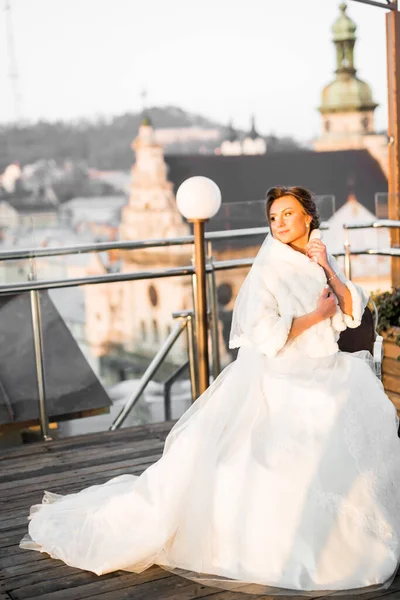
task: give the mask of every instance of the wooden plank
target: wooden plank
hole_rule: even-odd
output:
[[[103,465],[104,463],[111,464],[123,460],[134,460],[140,458],[145,458],[156,454],[161,455],[163,450],[164,445],[160,443],[154,443],[136,451],[128,449],[122,449],[118,448],[112,449],[103,454],[99,453],[86,455],[72,454],[62,459],[56,459],[56,462],[49,461],[45,463],[33,464],[26,461],[23,466],[11,465],[0,474],[0,485],[18,479],[25,475],[24,480],[28,482],[38,477],[47,473],[54,473],[70,471],[81,466],[86,466],[90,462],[90,466]]]
[[[36,454],[40,454],[50,452],[54,449],[70,449],[75,448],[82,449],[89,446],[102,446],[109,441],[125,440],[133,446],[136,441],[144,439],[156,439],[163,441],[175,423],[175,421],[163,422],[120,429],[115,431],[108,431],[69,437],[49,442],[42,441],[24,445],[16,448],[6,449],[0,450],[0,462],[5,461],[10,457],[25,456],[30,457]]]
[[[111,439],[105,440],[101,443],[93,445],[78,445],[74,444],[67,448],[57,442],[53,442],[53,446],[49,447],[46,453],[34,454],[30,456],[22,455],[21,457],[19,453],[13,454],[9,454],[6,460],[1,461],[2,466],[12,462],[18,462],[22,465],[25,460],[32,461],[33,459],[37,461],[46,460],[46,458],[56,457],[65,458],[72,454],[83,454],[93,452],[105,452],[105,448],[124,448],[132,450],[130,451],[140,450],[141,447],[147,447],[153,444],[162,444],[163,440],[158,437],[147,437],[133,442],[129,439]]]
[[[6,459],[8,454],[15,456],[31,456],[26,451],[31,448],[33,454],[38,453],[43,454],[43,451],[50,452],[57,450],[67,450],[91,448],[100,448],[109,444],[126,444],[132,447],[138,442],[145,440],[160,440],[171,431],[169,426],[164,426],[162,430],[156,431],[150,431],[145,427],[141,427],[134,431],[128,429],[124,429],[117,431],[105,431],[93,433],[66,437],[49,441],[40,441],[29,443],[24,445],[3,450],[0,456],[0,462]]]
[[[4,531],[0,532],[0,547],[2,548],[19,543],[19,536],[23,536],[26,529],[26,526],[9,531]]]
[[[148,467],[154,464],[154,461],[140,465],[135,469],[129,468],[131,465],[123,465],[118,469],[105,469],[101,472],[97,471],[84,475],[77,475],[64,481],[60,479],[56,481],[47,480],[43,482],[39,482],[39,487],[33,487],[27,491],[25,498],[30,494],[37,492],[34,496],[35,503],[41,503],[44,491],[46,490],[63,495],[78,492],[90,486],[102,484],[117,476],[128,474],[138,476]],[[7,499],[11,502],[15,499],[23,499],[24,489],[20,487],[14,487],[7,495]],[[25,506],[29,505],[28,500]]]
[[[101,476],[102,472],[106,478],[109,472],[123,468],[126,473],[139,473],[149,465],[154,463],[161,458],[161,453],[145,456],[133,459],[129,458],[119,462],[112,462],[108,464],[106,459],[98,465],[91,466],[90,462],[81,465],[72,471],[66,469],[60,472],[56,471],[42,475],[39,474],[34,478],[15,480],[11,482],[2,482],[1,486],[2,497],[1,504],[7,503],[7,498],[13,496],[22,488],[28,493],[37,490],[42,490],[44,485],[50,484],[66,486],[64,485],[68,481],[78,477],[85,478],[86,476],[95,475]]]
[[[153,465],[154,461],[137,466],[133,469],[129,468],[125,465],[119,469],[104,469],[101,473],[97,472],[87,475],[73,478],[72,480],[62,481],[42,485],[38,488],[32,486],[23,497],[23,490],[19,488],[12,489],[7,495],[8,504],[16,500],[20,501],[22,498],[26,498],[26,507],[31,505],[28,500],[28,494],[29,498],[33,493],[34,499],[33,504],[41,503],[44,490],[49,490],[56,493],[65,494],[78,492],[85,488],[90,486],[104,483],[115,476],[126,474],[140,475],[147,467]]]
[[[160,452],[143,457],[128,459],[121,463],[111,463],[111,465],[102,463],[77,469],[59,472],[47,472],[43,474],[37,473],[35,477],[24,479],[18,479],[18,476],[15,480],[0,483],[0,495],[8,495],[13,490],[25,490],[28,488],[40,489],[49,484],[54,488],[53,483],[70,481],[74,481],[75,478],[80,478],[84,475],[91,474],[96,472],[100,474],[109,468],[118,468],[125,467],[129,473],[135,467],[139,467],[144,464],[154,463],[161,457]]]
[[[69,587],[78,586],[91,580],[91,574],[86,572],[82,572],[77,574],[72,574],[61,576],[60,572],[56,578],[38,577],[36,576],[34,580],[15,578],[10,579],[4,584],[12,595],[14,600],[19,600],[24,598],[28,599],[32,598],[34,594],[39,594],[56,592],[62,589],[68,589]],[[96,577],[94,574],[92,578]]]
[[[384,356],[395,360],[400,356],[400,348],[394,341],[386,340],[384,342]]]
[[[14,541],[12,545],[8,547],[0,547],[0,566],[2,563],[3,557],[9,557],[13,555],[18,555],[21,550],[17,544],[19,544],[19,537],[18,539]]]
[[[19,546],[13,546],[16,552],[11,554],[11,553],[7,555],[1,559],[1,567],[4,569],[9,567],[13,567],[19,565],[25,564],[29,562],[35,562],[47,560],[48,558],[47,554],[34,551],[29,551],[19,548]]]
[[[0,531],[0,547],[5,547],[8,545],[14,545],[17,541],[18,537],[21,536],[20,540],[25,534],[27,530],[27,524],[7,530]]]
[[[268,600],[277,600],[278,597],[281,600],[293,600],[293,596],[273,596],[246,594],[247,593],[235,592],[223,591],[219,590],[216,594],[213,590],[210,594],[211,595],[203,596],[204,599],[210,598],[214,600],[261,600],[259,599]],[[212,590],[215,588],[210,588],[208,589]],[[302,597],[306,600],[307,597]]]
[[[0,531],[4,530],[8,530],[17,528],[22,527],[28,523],[27,519],[27,515],[23,516],[15,517],[0,520]]]
[[[390,375],[383,375],[382,380],[383,385],[385,390],[386,392],[386,390],[397,393],[400,391],[399,384],[399,379]]]
[[[140,452],[153,446],[163,446],[164,441],[157,438],[145,439],[136,441],[132,444],[129,440],[119,440],[109,441],[100,445],[81,447],[64,448],[56,445],[43,454],[29,456],[9,455],[8,459],[1,462],[1,471],[9,465],[13,465],[24,466],[26,462],[30,463],[47,464],[52,461],[56,464],[60,461],[65,461],[72,456],[76,456],[74,457],[106,454],[108,450],[115,451],[119,449],[123,452]]]
[[[127,588],[132,589],[145,583],[152,581],[156,582],[164,579],[173,578],[172,575],[163,571],[157,567],[153,567],[140,574],[135,574],[123,572],[117,572],[98,577],[92,573],[87,572],[83,572],[70,576],[49,580],[44,580],[28,586],[21,588],[14,589],[10,588],[13,600],[24,600],[29,599],[46,600],[50,599],[75,600],[96,596],[100,593],[106,593],[110,592],[114,593],[114,598],[119,598],[119,591]]]
[[[197,598],[202,598],[211,594],[214,588],[208,588],[177,576],[172,576],[159,580],[146,582],[133,588],[129,587],[119,590],[118,595],[118,600],[179,600],[191,600]],[[91,600],[95,599],[102,600],[115,600],[116,596],[115,591],[110,591],[103,593],[98,593],[83,597]],[[63,596],[39,596],[34,600],[64,600]],[[78,600],[79,596],[73,596],[70,600]]]
[[[56,580],[61,577],[68,575],[70,576],[74,574],[70,567],[59,563],[61,565],[54,568],[48,568],[41,570],[43,571],[19,575],[6,579],[0,573],[0,591],[8,591],[20,588],[21,587],[28,587],[43,580],[49,581]],[[78,572],[87,574],[87,572],[77,571]]]
[[[124,437],[129,436],[132,441],[145,435],[149,436],[156,435],[172,428],[176,421],[160,421],[160,422],[137,425],[130,427],[123,427],[113,431],[108,430],[90,433],[83,433],[75,436],[65,437],[55,441],[60,444],[64,443],[69,444],[72,440],[76,440],[80,445],[91,443],[94,441],[102,441],[108,437],[113,438]],[[51,445],[55,442],[52,441],[48,443]]]
[[[394,358],[385,357],[383,360],[382,365],[382,370],[383,374],[395,376],[399,381],[399,385],[400,383],[400,361]]]
[[[400,590],[399,582],[396,578],[389,589],[383,590],[376,590],[372,592],[366,592],[358,594],[341,595],[340,598],[342,600],[373,600],[381,598],[387,600],[390,595],[394,593],[399,594],[399,588]],[[321,600],[324,598],[326,600],[327,596],[321,596]],[[318,600],[317,598],[313,600]]]
[[[104,483],[113,477],[131,472],[133,474],[140,474],[146,468],[155,462],[158,457],[151,457],[150,462],[137,465],[132,470],[131,461],[127,464],[121,464],[119,469],[108,470],[104,465],[100,467],[83,469],[79,473],[75,472],[69,473],[70,477],[66,478],[64,474],[52,475],[45,478],[38,478],[35,482],[33,489],[33,498],[28,498],[26,486],[23,481],[17,483],[21,484],[14,486],[9,490],[4,490],[3,494],[7,492],[6,511],[0,514],[1,518],[0,523],[0,537],[3,530],[12,530],[16,528],[20,528],[27,524],[27,520],[28,510],[32,504],[36,504],[41,502],[43,494],[43,490],[49,488],[57,493],[74,493],[91,485]],[[17,499],[22,511],[13,510],[12,505],[13,496]],[[25,500],[25,509],[23,511],[24,505]]]
[[[66,456],[59,458],[55,457],[54,461],[30,461],[25,459],[23,465],[15,464],[11,461],[8,467],[2,471],[2,480],[6,479],[12,470],[12,466],[16,470],[22,469],[22,472],[26,471],[27,479],[33,479],[40,470],[51,469],[55,471],[60,471],[65,470],[66,465],[70,470],[70,465],[86,463],[90,461],[96,464],[100,464],[102,460],[108,462],[112,462],[120,456],[122,458],[139,458],[155,452],[162,453],[165,444],[159,442],[154,442],[144,448],[140,448],[136,451],[117,447],[111,448],[106,448],[101,451],[96,451],[95,453],[73,452],[66,453]],[[32,473],[31,471],[25,467],[31,467]]]
[[[41,571],[46,570],[46,571],[57,568],[63,564],[61,561],[49,558],[50,557],[46,556],[44,561],[31,561],[20,564],[13,565],[2,568],[2,575],[4,579],[11,578],[20,575],[24,575]],[[77,572],[80,570],[76,569],[74,570]]]

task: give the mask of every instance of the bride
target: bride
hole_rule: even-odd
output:
[[[20,547],[45,552],[67,564],[101,574],[120,569],[139,572],[154,564],[205,584],[251,593],[320,595],[390,586],[400,557],[400,459],[396,412],[364,356],[339,352],[337,342],[341,330],[358,327],[368,299],[360,288],[343,277],[319,236],[319,221],[312,195],[301,187],[274,187],[267,192],[266,208],[271,234],[263,244],[240,291],[234,309],[230,346],[239,349],[237,360],[230,364],[174,426],[166,441],[162,458],[138,477],[129,474],[63,497],[46,491],[42,504],[31,507],[29,530]]]

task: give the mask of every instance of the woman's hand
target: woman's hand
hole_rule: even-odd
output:
[[[330,266],[328,260],[326,246],[321,240],[315,238],[311,239],[307,246],[306,251],[306,255],[312,260],[318,264],[324,269]]]
[[[337,307],[336,300],[329,286],[326,286],[323,291],[318,301],[317,307],[315,311],[322,321],[331,317],[335,314]]]
[[[287,341],[291,341],[299,335],[311,327],[331,317],[335,314],[337,306],[335,297],[328,285],[326,286],[323,291],[318,301],[317,308],[312,312],[293,319],[291,328],[288,336]]]

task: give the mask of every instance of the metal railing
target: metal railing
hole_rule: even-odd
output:
[[[370,229],[400,229],[400,221],[387,219],[378,219],[370,223],[344,224],[343,227],[345,232],[344,253],[344,268],[346,277],[350,280],[352,279],[352,275],[351,256],[364,255],[385,256],[394,258],[400,256],[400,248],[393,247],[381,249],[373,248],[352,250],[351,247],[349,232],[353,230]]]
[[[179,320],[169,335],[160,348],[143,375],[138,388],[126,404],[112,424],[109,430],[116,430],[122,425],[130,412],[136,404],[147,386],[154,376],[183,331],[187,328],[188,334],[189,362],[191,376],[194,367],[194,357],[192,353],[194,348],[193,337],[193,329],[192,324],[193,312],[189,311],[185,311],[172,315]],[[192,400],[196,400],[196,388],[195,379],[191,377],[192,393]]]
[[[175,268],[144,271],[133,273],[108,273],[103,275],[38,281],[36,275],[35,259],[69,255],[117,250],[131,251],[194,244],[194,235],[176,238],[145,240],[133,242],[113,242],[79,245],[63,247],[29,248],[10,251],[0,251],[0,262],[12,260],[30,260],[29,281],[5,285],[0,283],[0,295],[6,295],[30,292],[31,298],[31,313],[39,403],[39,416],[42,439],[50,440],[49,418],[46,407],[46,393],[39,291],[98,284],[182,276],[192,276],[192,286],[196,286],[194,266],[190,265]],[[208,316],[212,333],[213,363],[213,376],[218,376],[220,369],[218,342],[218,328],[216,308],[215,270],[249,266],[253,263],[251,258],[240,261],[223,261],[220,265],[212,259],[212,241],[265,235],[270,231],[268,227],[253,228],[206,233],[205,237],[208,243],[208,263],[206,267],[211,299],[212,313]],[[139,385],[139,393],[134,394],[112,424],[111,429],[120,427],[144,390],[146,386],[160,366],[184,329],[188,328],[188,344],[192,398],[197,398],[197,382],[195,372],[195,346],[193,328],[193,312],[181,319],[162,346],[145,372]]]
[[[4,295],[29,292],[31,296],[32,324],[35,348],[35,359],[38,383],[40,424],[43,439],[50,439],[49,433],[44,374],[42,333],[40,312],[39,291],[78,286],[181,276],[192,276],[192,286],[196,285],[194,266],[188,265],[181,267],[141,271],[133,273],[108,273],[103,275],[38,281],[33,275],[30,282],[0,285],[0,295]],[[213,377],[217,377],[220,371],[220,364],[218,340],[218,322],[215,272],[252,266],[254,258],[214,261],[212,253],[212,242],[226,239],[241,238],[265,235],[269,232],[269,227],[261,227],[228,231],[212,232],[206,234],[208,256],[206,267],[208,285],[209,319],[213,353]],[[124,250],[129,251],[194,244],[194,235],[177,238],[148,240],[133,242],[113,242],[78,245],[59,248],[35,248],[12,251],[0,251],[0,261],[43,258],[47,257],[115,250]],[[138,390],[130,399],[113,423],[110,429],[117,429],[125,420],[130,411],[137,402],[146,386],[184,330],[188,329],[189,362],[192,398],[197,398],[197,386],[195,370],[195,334],[193,330],[193,311],[175,314],[179,321],[159,350],[142,377]],[[372,228],[400,228],[400,221],[386,220],[377,220],[371,223],[344,225],[346,236],[345,249],[335,256],[344,256],[346,274],[351,280],[351,255],[375,255],[400,257],[400,248],[352,250],[348,237],[348,232],[353,229]],[[329,228],[322,225],[323,230]]]

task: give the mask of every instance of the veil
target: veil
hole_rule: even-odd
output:
[[[260,289],[262,268],[266,263],[268,259],[270,245],[273,239],[271,234],[268,233],[262,244],[242,285],[236,298],[233,311],[229,342],[229,348],[233,349],[242,346],[246,346],[249,338],[248,334],[251,327],[252,317],[255,313],[257,308],[256,304],[257,300],[256,289]]]

